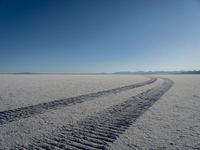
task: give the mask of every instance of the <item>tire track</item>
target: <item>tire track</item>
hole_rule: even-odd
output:
[[[34,140],[31,144],[25,145],[17,145],[14,149],[23,150],[35,149],[56,150],[64,150],[62,149],[71,150],[104,150],[109,149],[109,144],[113,143],[116,139],[132,125],[136,120],[138,118],[150,107],[166,92],[170,89],[174,82],[168,79],[163,79],[164,81],[162,85],[151,89],[130,98],[124,102],[120,104],[110,107],[104,111],[96,114],[95,116],[90,116],[84,119],[75,125],[71,127],[67,126],[63,126],[60,130],[56,131],[55,134],[48,136],[41,140]]]
[[[84,102],[84,101],[93,100],[93,99],[118,93],[124,91],[136,88],[150,84],[156,81],[158,79],[156,78],[152,78],[147,81],[130,85],[112,89],[108,90],[100,91],[95,93],[91,93],[74,97],[66,98],[67,99],[56,100],[44,103],[36,104],[38,105],[33,105],[25,107],[21,107],[16,109],[4,111],[0,112],[0,125],[15,121],[25,118],[31,117],[31,116],[44,113],[49,110],[53,110],[57,109],[71,105]]]

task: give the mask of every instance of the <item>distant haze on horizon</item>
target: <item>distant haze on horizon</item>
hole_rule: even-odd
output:
[[[0,3],[0,73],[30,72],[45,73],[66,73],[70,72],[77,73],[107,72],[130,71],[152,71],[189,70],[200,70],[200,0],[95,0],[1,0]]]

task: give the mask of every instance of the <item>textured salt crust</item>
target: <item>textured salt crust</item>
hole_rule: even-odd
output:
[[[123,92],[117,94],[104,97],[95,99],[96,100],[85,102],[61,109],[53,111],[48,112],[44,114],[38,115],[31,118],[24,119],[4,125],[3,124],[0,128],[0,139],[1,139],[0,143],[1,147],[0,148],[5,148],[5,147],[9,148],[13,146],[17,143],[21,145],[21,144],[25,144],[30,142],[30,140],[34,138],[38,139],[42,139],[42,136],[52,132],[53,131],[58,129],[64,125],[70,125],[74,124],[81,119],[83,119],[89,115],[93,115],[98,112],[102,111],[106,108],[107,108],[116,104],[118,104],[126,100],[130,97],[145,91],[153,87],[161,85],[162,81],[160,79],[154,83],[153,84]]]
[[[0,111],[2,111],[21,107],[51,101],[53,100],[66,98],[80,95],[84,94],[91,93],[103,90],[110,89],[126,85],[131,85],[129,84],[137,83],[148,80],[148,78],[142,76],[132,75],[0,75]]]
[[[111,147],[114,150],[129,149],[133,150],[134,149],[180,149],[200,149],[200,103],[200,75],[169,75],[167,76],[161,76],[172,79],[175,83],[171,89],[147,111],[122,135],[121,135]],[[77,120],[83,119],[89,115],[103,110],[108,107],[125,100],[128,92],[129,91],[124,92],[125,98],[122,93],[98,99],[97,101],[87,102],[58,110],[49,112],[45,114],[39,115],[32,118],[23,119],[0,127],[0,150],[4,147],[8,148],[15,145],[15,143],[23,144],[29,142],[34,137],[38,139],[63,125],[70,124],[75,124]],[[148,86],[155,86],[159,81],[154,84]],[[139,89],[145,90],[146,86]],[[131,92],[131,97],[136,94]],[[138,93],[142,92],[138,89]]]
[[[147,111],[138,119],[136,123],[131,126],[128,130],[115,141],[111,148],[113,150],[119,150],[123,149],[130,150],[139,149],[137,150],[156,149],[184,150],[193,149],[195,150],[200,149],[200,85],[200,75],[166,75],[161,77],[166,77],[172,79],[175,83],[171,89],[159,100]]]

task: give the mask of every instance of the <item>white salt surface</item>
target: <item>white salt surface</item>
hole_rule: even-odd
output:
[[[122,86],[149,80],[148,78],[142,76],[132,75],[0,75],[0,111],[17,108],[19,107],[37,104],[54,100],[66,98],[76,96],[93,92],[97,92],[103,90],[115,88]]]
[[[200,79],[200,75],[164,75],[166,76],[159,76],[169,78],[174,81],[173,87],[158,100],[153,106],[137,119],[137,121],[128,128],[114,143],[110,145],[110,149],[115,150],[132,150],[136,149],[141,150],[157,149],[182,150],[196,150],[200,149]],[[51,134],[63,126],[73,125],[86,117],[103,111],[111,106],[122,103],[130,97],[138,94],[151,88],[162,84],[162,80],[160,79],[153,84],[130,90],[100,98],[90,101],[86,101],[82,103],[73,105],[60,109],[54,110],[38,115],[5,124],[0,125],[0,149],[9,149],[18,144],[24,144],[29,143],[34,139],[43,139],[43,136]],[[115,75],[113,76],[87,76],[77,76],[75,77],[71,76],[69,82],[73,79],[73,85],[77,88],[77,92],[73,92],[74,88],[66,85],[66,89],[71,89],[71,95],[76,96],[77,93],[84,94],[117,87],[143,81],[148,79],[144,77],[134,76],[119,76]],[[18,98],[12,99],[11,103],[7,103],[13,108],[38,103],[51,100],[49,98],[45,99],[41,90],[37,90],[39,86],[48,87],[47,84],[56,87],[62,84],[63,79],[59,79],[54,76],[48,78],[55,78],[50,80],[45,77],[39,77],[42,79],[34,79],[38,82],[35,85],[35,91],[32,95],[27,94],[27,99],[22,96],[18,95]],[[1,83],[4,83],[4,87],[9,87],[11,92],[16,90],[11,81],[5,82],[5,80],[1,80]],[[58,98],[59,96],[59,91],[52,93],[55,89],[51,89],[49,94],[52,94],[53,100]],[[30,100],[32,96],[36,96],[38,91],[39,95],[37,101],[33,98],[33,102]],[[1,103],[2,104],[1,109],[4,110],[6,95]],[[13,82],[16,88],[20,83],[18,80],[17,84]],[[2,85],[0,85],[1,89],[1,93],[5,94],[3,91]],[[10,78],[14,78],[12,77],[1,77],[1,79]],[[59,88],[55,88],[62,91],[63,85]],[[63,91],[63,98],[67,92]],[[24,81],[25,84],[31,81]],[[7,100],[10,98],[7,94]],[[31,94],[34,90],[30,90]],[[56,93],[58,93],[56,96],[53,96]],[[23,82],[24,79],[20,77]],[[29,78],[26,75],[25,78]],[[93,92],[93,86],[95,90]],[[78,90],[80,87],[81,91]],[[58,82],[61,84],[56,84]]]
[[[0,149],[3,148],[9,149],[10,148],[17,144],[25,144],[31,142],[31,140],[35,138],[38,139],[42,139],[43,135],[47,135],[53,131],[57,130],[63,126],[66,126],[76,124],[76,122],[82,119],[83,119],[89,115],[94,115],[99,112],[103,111],[107,108],[114,105],[122,103],[130,97],[138,94],[156,86],[159,86],[162,82],[162,80],[159,80],[154,83],[146,86],[121,92],[117,94],[111,95],[105,97],[97,98],[94,100],[90,101],[86,101],[82,103],[70,106],[60,109],[50,111],[43,114],[38,115],[28,118],[6,124],[0,126]]]

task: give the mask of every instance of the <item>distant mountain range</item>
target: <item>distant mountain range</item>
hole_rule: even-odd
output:
[[[200,74],[200,70],[194,70],[192,71],[144,71],[130,72],[116,72],[113,74]]]

